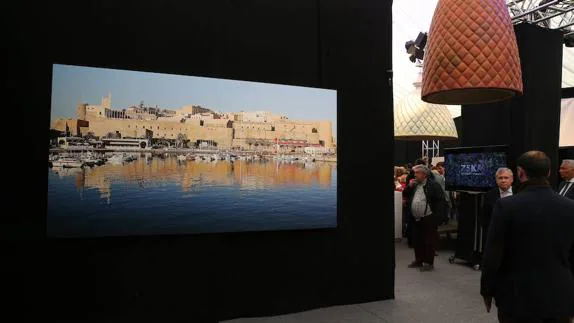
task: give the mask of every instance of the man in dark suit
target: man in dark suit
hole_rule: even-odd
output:
[[[488,230],[491,220],[493,210],[495,204],[499,199],[509,197],[514,195],[513,183],[514,177],[512,170],[508,168],[499,168],[496,173],[495,176],[497,186],[493,188],[485,194],[483,206],[482,211],[482,225],[484,232],[484,237],[487,237]],[[483,250],[486,243],[485,239],[483,239]]]
[[[437,227],[437,220],[443,213],[445,200],[443,191],[439,183],[435,181],[430,170],[425,165],[418,165],[413,168],[415,178],[410,181],[403,192],[407,198],[407,204],[409,206],[412,217],[412,235],[415,252],[415,260],[408,266],[411,268],[418,268],[422,271],[429,271],[434,269],[434,260],[436,247]]]
[[[547,178],[550,172],[551,161],[543,152],[531,151],[520,156],[517,161],[518,176],[522,185],[521,191],[514,196],[498,200],[495,205],[484,255],[483,268],[481,280],[481,293],[484,298],[487,311],[490,311],[493,297],[498,308],[499,321],[503,323],[512,322],[569,322],[574,315],[574,276],[569,267],[569,256],[574,246],[574,201],[561,197],[551,189]]]
[[[574,160],[563,160],[560,167],[559,171],[560,175],[563,180],[559,186],[558,192],[560,195],[574,200]]]

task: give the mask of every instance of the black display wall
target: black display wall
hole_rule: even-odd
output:
[[[463,117],[459,116],[453,119],[454,121],[458,136],[458,138],[454,140],[441,140],[440,143],[440,148],[439,152],[440,156],[444,156],[444,149],[458,147],[461,145],[463,134],[462,122],[462,118]]]
[[[569,146],[565,147],[560,147],[559,152],[559,160],[560,162],[565,159],[574,159],[574,146]]]
[[[562,88],[562,98],[574,98],[574,87],[565,87],[567,88]]]
[[[396,166],[402,166],[409,163],[414,163],[415,160],[421,157],[422,152],[421,147],[421,141],[411,141],[395,140],[394,147],[394,161]]]
[[[559,158],[560,162],[565,159],[574,159],[574,146],[568,146],[564,147],[560,147],[559,150]],[[568,98],[574,98],[574,87],[570,87],[566,88],[562,88],[562,97],[563,99]]]
[[[28,313],[31,301],[42,304],[44,318],[69,319],[75,321],[145,321],[168,322],[178,320],[190,322],[219,320],[237,317],[271,315],[327,306],[388,299],[394,296],[394,262],[392,168],[393,130],[392,91],[388,74],[391,69],[391,1],[310,1],[306,0],[274,1],[255,0],[239,1],[218,0],[205,2],[165,1],[84,1],[67,4],[55,2],[17,2],[7,9],[8,50],[9,92],[12,99],[25,107],[26,131],[18,131],[19,141],[27,143],[25,160],[29,162],[5,199],[18,210],[2,217],[11,223],[2,227],[11,240],[5,244],[14,258],[6,268],[27,278],[15,289],[23,294]],[[167,237],[140,237],[45,241],[46,166],[51,86],[52,63],[70,64],[223,78],[338,89],[339,228],[330,230],[246,233]]]
[[[547,29],[527,24],[521,24],[515,27],[523,73],[524,95],[511,100],[494,104],[463,106],[462,112],[464,135],[463,146],[502,145],[507,144],[511,146],[510,165],[515,170],[515,162],[517,157],[524,152],[530,150],[542,150],[553,160],[550,179],[553,186],[557,186],[558,149],[561,97],[563,35],[560,31]]]

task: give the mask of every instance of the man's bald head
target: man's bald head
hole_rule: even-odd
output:
[[[519,170],[519,176],[521,181],[532,180],[536,181],[543,180],[547,179],[550,173],[551,162],[549,157],[545,153],[541,151],[528,151],[520,156],[517,161],[517,166]]]

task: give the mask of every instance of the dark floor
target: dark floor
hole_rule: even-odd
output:
[[[492,323],[497,322],[495,313],[486,313],[479,291],[480,272],[461,264],[449,264],[448,259],[453,253],[449,251],[441,251],[435,263],[436,271],[422,273],[417,270],[406,268],[413,256],[412,251],[403,243],[396,243],[396,299],[393,300],[321,309],[288,315],[264,318],[240,319],[229,321],[235,323],[293,323],[297,322],[324,323],[421,323],[425,322],[456,323],[471,322]]]

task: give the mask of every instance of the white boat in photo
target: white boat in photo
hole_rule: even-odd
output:
[[[114,155],[109,158],[108,157],[108,162],[114,165],[122,165],[124,162],[124,157],[123,155],[115,154]]]
[[[81,160],[76,158],[70,157],[62,157],[52,161],[52,163],[53,167],[74,168],[80,168],[85,165],[84,164]]]
[[[188,159],[186,155],[177,155],[177,160],[180,161],[187,161],[187,159]]]
[[[97,165],[103,165],[104,163],[103,159],[97,158],[90,152],[88,152],[88,153],[80,157],[80,160],[86,165],[91,167]]]
[[[131,162],[136,160],[137,158],[133,157],[135,156],[129,155],[128,155],[124,153],[122,156],[124,162]]]
[[[53,167],[53,161],[56,161],[59,157],[58,155],[52,154],[53,155],[49,155],[48,163],[49,167]]]
[[[295,162],[298,158],[294,156],[284,155],[280,155],[278,156],[274,156],[273,159],[278,161],[280,162],[291,163]]]
[[[59,175],[60,178],[63,178],[69,176],[74,176],[80,174],[82,174],[83,169],[81,168],[77,168],[57,167],[53,167],[52,170],[55,174]]]

